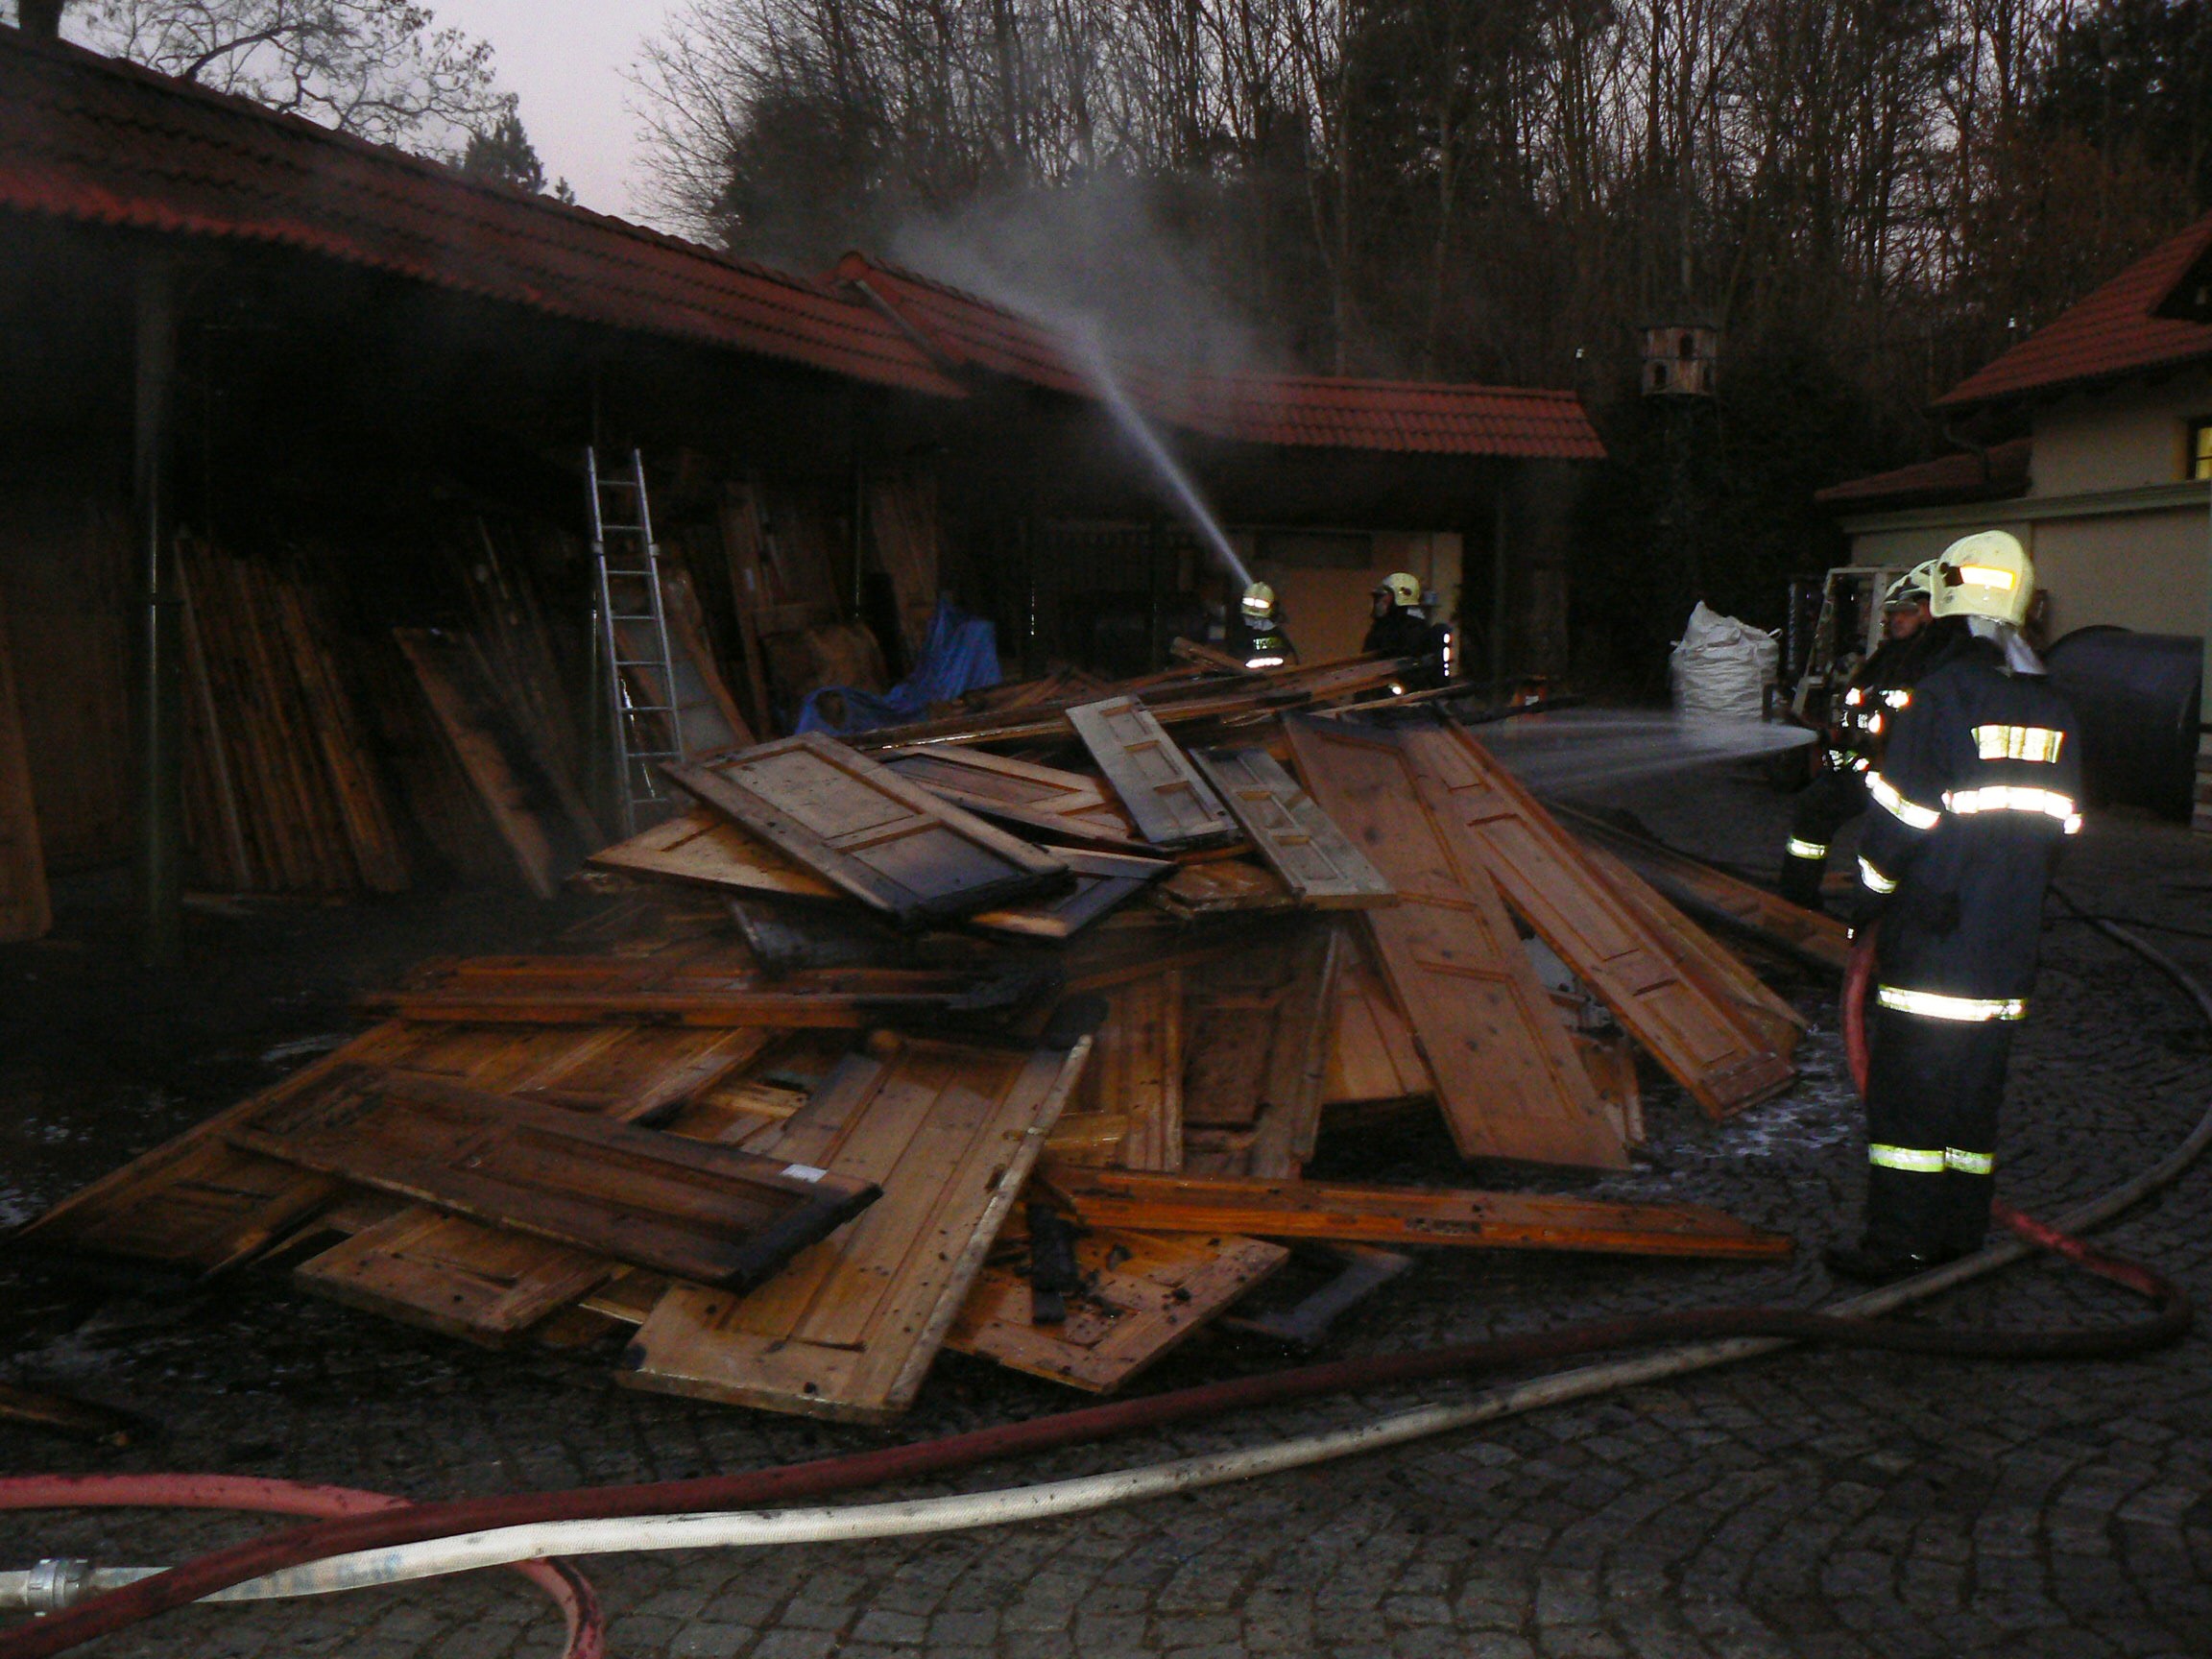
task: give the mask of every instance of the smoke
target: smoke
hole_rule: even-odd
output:
[[[895,262],[1096,344],[1116,363],[1152,365],[1192,374],[1248,374],[1286,371],[1289,353],[1231,299],[1234,281],[1195,235],[1173,227],[1162,185],[1119,173],[1098,172],[1063,184],[1036,184],[974,199],[952,212],[911,215],[893,229],[886,252]]]
[[[1224,282],[1194,240],[1169,231],[1146,184],[1125,175],[1094,174],[1076,183],[1028,188],[974,201],[953,213],[911,218],[893,232],[889,252],[895,262],[1044,324],[1068,338],[1071,363],[1091,383],[1110,416],[1239,589],[1252,580],[1210,504],[1122,383],[1127,371],[1154,369],[1179,375],[1236,375],[1268,373],[1278,360],[1250,320],[1226,302]]]

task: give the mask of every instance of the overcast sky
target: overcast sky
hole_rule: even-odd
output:
[[[585,206],[624,217],[642,218],[638,198],[644,187],[636,119],[626,107],[637,96],[623,73],[636,61],[643,38],[659,31],[674,0],[429,0],[438,22],[489,40],[495,51],[500,84],[519,96],[521,118],[550,180],[565,176]]]

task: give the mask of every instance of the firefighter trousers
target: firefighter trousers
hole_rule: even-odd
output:
[[[1779,889],[1783,898],[1807,909],[1820,909],[1820,886],[1825,870],[1829,844],[1844,824],[1863,813],[1869,800],[1863,773],[1825,768],[1797,796],[1793,807],[1791,831],[1780,874]]]
[[[1956,1021],[1877,1007],[1869,1011],[1870,1058],[1865,1105],[1870,1154],[1864,1245],[1875,1252],[1944,1259],[1980,1248],[1989,1222],[1997,1128],[2012,1038],[2012,1022],[2001,1021]]]

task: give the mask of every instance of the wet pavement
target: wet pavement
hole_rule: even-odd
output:
[[[1864,1354],[1791,1352],[1267,1480],[1022,1528],[842,1546],[601,1558],[585,1564],[611,1612],[616,1655],[824,1656],[1414,1655],[2200,1655],[2212,1650],[2212,1372],[2200,1333],[2170,1351],[2134,1360],[2008,1366]],[[215,1471],[340,1482],[426,1498],[693,1476],[893,1443],[1064,1408],[1078,1397],[957,1356],[942,1359],[908,1422],[885,1434],[621,1390],[604,1354],[484,1353],[293,1292],[280,1276],[249,1273],[188,1294],[161,1285],[94,1286],[0,1262],[2,1380],[42,1382],[157,1418],[160,1442],[115,1454],[0,1426],[0,1469]],[[23,1216],[358,1028],[346,998],[426,955],[522,947],[583,912],[493,895],[431,896],[339,908],[272,904],[195,912],[189,971],[158,976],[125,968],[121,889],[73,882],[57,939],[0,950],[0,1220]],[[2020,1038],[2001,1146],[2000,1186],[2029,1210],[2051,1214],[2156,1162],[2212,1099],[2212,1035],[2165,979],[2053,906],[2037,1011]],[[1648,1155],[1624,1175],[1543,1183],[1606,1196],[1707,1201],[1815,1245],[1850,1232],[1864,1156],[1825,987],[1792,987],[1815,1021],[1793,1094],[1719,1127],[1647,1074]],[[1831,1292],[1811,1247],[1787,1263],[1745,1265],[1436,1251],[1342,1325],[1332,1353],[1372,1353],[1666,1308],[1818,1300]],[[489,1575],[277,1607],[187,1610],[87,1650],[106,1654],[465,1656],[558,1652],[559,1623],[511,1575]],[[2153,940],[2212,979],[2212,847],[2146,818],[2094,815],[2061,879],[2084,906],[2161,925]],[[1472,1387],[1431,1383],[1141,1436],[906,1489],[920,1495],[1069,1476],[1342,1426]],[[1788,805],[1747,770],[1622,789],[1613,799],[1678,846],[1763,867],[1781,839]],[[129,1513],[0,1517],[0,1568],[70,1553],[111,1564],[170,1561],[256,1526],[234,1518]],[[1946,1296],[1916,1316],[2023,1327],[2117,1319],[2136,1310],[2072,1271],[2030,1263]],[[2211,1163],[2105,1234],[2212,1302]],[[1325,1145],[1317,1174],[1458,1180],[1441,1130],[1423,1122]],[[1280,1350],[1207,1334],[1145,1381],[1148,1390],[1286,1363]],[[1476,1166],[1468,1182],[1536,1186],[1524,1171]]]

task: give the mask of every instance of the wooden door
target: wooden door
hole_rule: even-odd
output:
[[[1431,810],[1394,732],[1330,721],[1292,719],[1286,724],[1298,770],[1308,789],[1399,892],[1399,905],[1361,913],[1376,953],[1436,1084],[1439,1102],[1460,1154],[1617,1168],[1628,1164],[1620,1129],[1606,1112],[1552,1007],[1493,882],[1460,826]]]
[[[1144,705],[1133,697],[1120,697],[1070,709],[1066,717],[1123,801],[1140,831],[1155,846],[1177,849],[1228,840],[1234,833],[1233,823],[1203,779]]]
[[[1432,813],[1470,843],[1511,906],[1605,1003],[1623,1024],[1714,1118],[1723,1117],[1784,1090],[1795,1075],[1788,1061],[1734,1008],[1683,969],[1675,943],[1652,927],[1608,881],[1584,850],[1465,730],[1440,725],[1404,729],[1399,738],[1422,799]]]
[[[909,926],[952,920],[1067,883],[1065,862],[944,802],[834,740],[809,733],[758,747],[710,768],[670,768],[685,789],[855,897]]]

